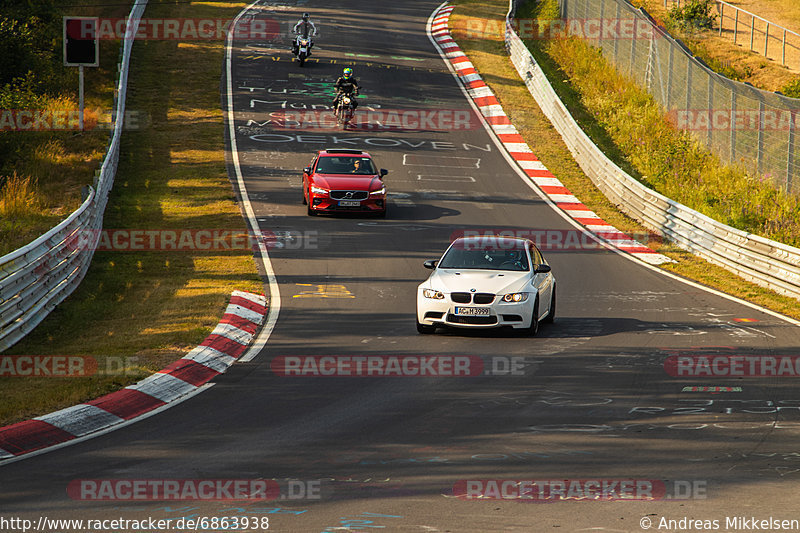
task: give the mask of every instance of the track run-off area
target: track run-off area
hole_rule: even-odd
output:
[[[429,38],[430,18],[439,3],[348,0],[334,4],[312,1],[258,1],[241,12],[237,22],[271,19],[284,28],[309,11],[321,34],[304,68],[293,62],[285,34],[267,42],[231,38],[220,90],[226,119],[229,176],[253,230],[288,238],[264,241],[255,258],[265,282],[270,312],[252,351],[201,393],[170,409],[110,433],[0,468],[2,515],[28,518],[168,520],[174,532],[180,519],[248,517],[243,531],[366,531],[642,531],[647,522],[688,518],[720,522],[717,530],[744,531],[736,518],[800,519],[795,493],[800,474],[800,393],[790,366],[800,357],[800,328],[776,315],[679,279],[585,239],[561,247],[577,229],[511,163]],[[419,336],[414,325],[416,288],[430,273],[421,263],[438,257],[456,235],[502,231],[559,236],[541,246],[558,282],[558,317],[532,338],[509,332],[442,330]],[[308,216],[302,203],[301,172],[323,148],[365,149],[387,173],[388,217]],[[312,377],[287,373],[275,362],[310,356],[330,356],[359,361],[430,357],[473,365],[462,375],[437,366],[426,376],[389,377],[336,375]],[[355,124],[344,131],[329,120],[334,81],[348,65],[363,86]],[[223,492],[230,497],[202,498],[202,482]],[[746,370],[725,376],[720,357]],[[132,498],[136,481],[152,487]]]

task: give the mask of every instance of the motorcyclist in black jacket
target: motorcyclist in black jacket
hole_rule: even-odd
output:
[[[317,35],[317,30],[315,25],[310,19],[309,13],[303,13],[302,18],[295,25],[292,32],[299,37],[308,38],[309,40],[309,56],[311,48],[313,48],[313,39],[310,38]],[[292,40],[292,54],[298,54],[297,38]]]
[[[354,112],[358,105],[355,97],[359,94],[360,87],[357,80],[353,75],[353,72],[351,68],[345,68],[343,71],[343,75],[337,80],[335,87],[337,94],[333,101],[333,107],[335,110],[343,94],[346,95],[351,96]]]

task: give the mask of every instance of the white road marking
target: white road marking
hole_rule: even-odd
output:
[[[434,181],[457,182],[476,182],[476,178],[469,176],[457,176],[422,174],[417,174],[417,181]]]
[[[408,166],[426,166],[456,168],[480,168],[480,158],[461,157],[449,156],[436,156],[413,154],[403,154],[403,165]]]
[[[412,200],[408,198],[395,198],[390,195],[388,200],[395,205],[403,207],[415,207],[416,203]]]
[[[240,191],[245,212],[259,247],[263,267],[268,279],[269,293],[268,313],[266,322],[259,332],[257,337],[249,349],[240,357],[239,361],[246,362],[251,361],[265,346],[276,324],[280,310],[281,300],[279,287],[258,222],[247,192],[242,173],[239,157],[234,120],[233,88],[232,79],[232,56],[233,38],[235,31],[230,31],[227,36],[226,43],[226,79],[228,123],[232,157],[238,187]],[[244,13],[258,4],[257,0],[238,13],[231,26],[232,30],[234,29]]]

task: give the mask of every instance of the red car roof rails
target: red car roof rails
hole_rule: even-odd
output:
[[[361,154],[365,153],[361,150],[349,149],[328,149],[324,150],[321,150],[327,153],[336,154]]]

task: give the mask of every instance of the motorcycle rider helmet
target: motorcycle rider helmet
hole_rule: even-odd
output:
[[[303,21],[308,21],[309,17],[309,13],[303,13],[302,17]]]
[[[345,68],[343,71],[343,76],[345,79],[349,79],[352,75],[353,72],[351,68]]]

